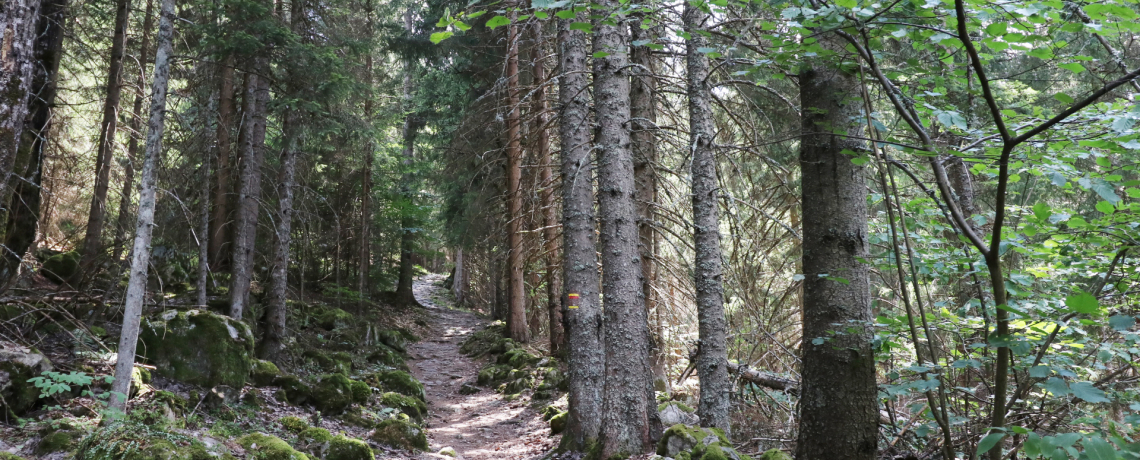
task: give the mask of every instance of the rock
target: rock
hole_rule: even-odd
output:
[[[461,353],[468,356],[477,357],[490,353],[500,353],[503,351],[493,352],[492,350],[497,348],[502,349],[502,345],[504,341],[508,342],[511,340],[505,338],[505,324],[501,321],[494,321],[483,329],[470,335],[461,343],[460,348]]]
[[[367,361],[371,363],[382,364],[389,367],[407,370],[407,366],[404,359],[403,355],[396,351],[386,345],[378,344],[374,352],[368,355]]]
[[[235,442],[251,454],[248,458],[252,460],[309,460],[308,456],[295,450],[284,441],[276,437],[263,433],[254,433],[241,437]]]
[[[37,445],[35,451],[36,455],[42,456],[56,452],[66,452],[72,450],[75,443],[82,435],[81,433],[69,430],[56,430],[48,433],[43,437]]]
[[[139,352],[156,367],[157,374],[182,382],[208,387],[226,385],[236,388],[244,386],[252,368],[254,338],[248,326],[244,323],[225,316],[200,310],[179,311],[167,310],[157,319],[143,321],[140,340]]]
[[[263,387],[272,385],[274,380],[280,375],[280,370],[274,363],[265,360],[255,359],[252,364],[252,368],[250,374],[250,379],[256,387]]]
[[[52,370],[52,366],[49,360],[43,355],[31,349],[19,346],[10,342],[0,342],[0,399],[0,421],[14,422],[16,417],[23,415],[35,407],[41,390],[27,380]]]
[[[568,412],[560,412],[549,419],[550,426],[552,435],[561,433],[565,428],[568,416]]]
[[[401,353],[406,352],[406,339],[400,331],[394,330],[384,330],[377,333],[378,340],[383,344]]]
[[[480,371],[477,377],[477,383],[480,385],[490,386],[503,381],[507,379],[513,369],[509,365],[501,364],[489,364]]]
[[[321,327],[327,330],[332,330],[345,327],[353,323],[355,319],[353,315],[339,308],[333,308],[324,311],[316,317],[316,323]]]
[[[788,454],[778,449],[770,449],[762,454],[756,460],[792,460],[792,457]]]
[[[273,381],[273,385],[281,387],[281,389],[275,397],[284,396],[284,402],[294,405],[301,405],[307,403],[311,398],[312,392],[311,388],[295,376],[285,375],[277,378]]]
[[[699,424],[699,417],[695,415],[693,409],[680,403],[674,402],[667,402],[658,406],[659,415],[662,425],[667,426],[671,426],[679,424],[686,425],[695,425]]]
[[[677,424],[666,430],[659,441],[656,453],[663,456],[679,459],[706,460],[751,460],[748,456],[741,454],[734,449],[729,441],[720,430],[713,428],[704,428]]]
[[[389,392],[383,394],[381,398],[381,404],[387,407],[394,408],[407,415],[418,422],[422,422],[423,416],[427,414],[427,405],[420,399],[403,395],[398,393]]]
[[[352,380],[350,384],[352,393],[353,401],[362,404],[367,403],[372,394],[372,389],[367,383],[359,381]]]
[[[309,349],[304,351],[302,355],[312,361],[325,372],[332,373],[341,373],[347,376],[350,374],[353,367],[352,358],[350,354],[343,352],[339,352],[327,353],[321,350]]]
[[[378,443],[400,448],[411,450],[427,450],[428,446],[425,430],[416,425],[406,421],[393,418],[381,422],[379,426],[369,434],[369,439]]]
[[[469,395],[479,393],[482,389],[479,387],[472,384],[468,382],[469,383],[464,383],[458,391],[459,394],[464,395]]]
[[[312,387],[312,404],[324,414],[340,414],[354,402],[353,394],[352,381],[342,374],[329,374],[321,377]]]
[[[203,407],[207,409],[216,409],[228,405],[234,404],[240,396],[240,390],[224,385],[220,385],[211,389],[206,395],[202,403]]]
[[[375,455],[366,442],[341,435],[336,437],[331,442],[324,460],[373,460]]]
[[[418,398],[426,402],[426,394],[423,385],[408,373],[403,371],[392,370],[375,373],[365,377],[365,381],[373,386],[389,391]]]
[[[458,454],[454,448],[450,447],[443,447],[438,453],[438,455],[450,457],[458,457]]]
[[[279,419],[279,422],[285,430],[294,433],[299,433],[310,427],[309,424],[299,417],[291,416],[286,416]]]
[[[58,283],[61,283],[71,279],[76,275],[79,269],[79,255],[77,251],[69,251],[69,252],[53,255],[44,261],[40,271],[48,279]]]
[[[185,413],[187,404],[185,400],[177,395],[168,391],[159,390],[153,393],[151,397],[133,410],[133,416],[138,417],[141,422],[151,426],[164,426],[177,421],[178,417]]]
[[[325,458],[334,437],[328,430],[322,428],[312,427],[301,431],[297,436],[296,443],[297,449],[315,458]]]
[[[524,349],[519,348],[515,348],[504,353],[497,358],[497,364],[506,364],[515,369],[523,369],[540,361],[540,358],[528,352]]]

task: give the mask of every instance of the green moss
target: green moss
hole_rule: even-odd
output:
[[[367,383],[353,380],[350,383],[353,401],[361,404],[366,403],[372,394],[371,388]]]
[[[657,408],[658,412],[660,412],[664,410],[668,407],[672,405],[683,411],[687,413],[694,413],[695,409],[682,403],[674,401],[671,401],[659,404]]]
[[[667,429],[658,442],[657,455],[672,456],[676,459],[705,460],[751,460],[750,458],[736,451],[722,431],[715,428],[704,428],[677,424]]]
[[[477,382],[479,385],[490,386],[498,383],[507,380],[512,369],[509,365],[495,364],[489,364],[480,371],[477,378]]]
[[[495,321],[482,330],[472,334],[461,343],[460,350],[463,354],[474,357],[478,357],[492,352],[492,349],[498,347],[501,349],[503,341],[509,341],[509,339],[505,339],[505,324],[501,321]]]
[[[544,421],[549,421],[553,417],[564,411],[553,405],[549,405],[544,407],[540,412]]]
[[[506,364],[515,369],[522,369],[536,363],[542,359],[530,353],[524,349],[519,348],[515,348],[504,353],[497,358],[497,364]]]
[[[417,398],[406,396],[398,393],[390,392],[382,394],[381,402],[384,406],[397,409],[401,412],[418,421],[422,421],[423,416],[427,415],[427,407],[425,403]]]
[[[294,433],[299,433],[310,427],[308,423],[299,417],[291,416],[286,416],[279,419],[279,422],[285,430]]]
[[[549,419],[551,431],[552,434],[559,434],[565,429],[566,423],[568,420],[568,412],[560,412],[554,415]]]
[[[309,349],[304,351],[302,355],[313,362],[325,372],[332,373],[340,373],[345,375],[349,375],[353,367],[352,358],[350,354],[343,352],[328,353],[321,350]]]
[[[44,261],[40,271],[45,277],[55,282],[60,283],[72,278],[78,273],[79,267],[79,256],[78,252],[73,250],[68,252],[54,255]]]
[[[55,452],[63,452],[70,451],[75,443],[81,436],[81,434],[73,431],[63,430],[47,433],[40,441],[35,450],[37,455],[44,455]]]
[[[284,441],[276,437],[262,433],[253,433],[237,439],[237,443],[250,453],[249,459],[256,460],[309,460],[309,456],[297,451]]]
[[[325,460],[373,460],[375,455],[368,444],[358,439],[351,438],[341,435],[332,439]]]
[[[282,388],[281,392],[285,397],[285,402],[295,405],[299,405],[304,404],[310,400],[312,396],[312,392],[311,388],[295,376],[286,375],[278,377],[274,380],[273,384]]]
[[[0,451],[0,460],[27,460],[17,455],[6,452],[4,452]]]
[[[353,323],[355,319],[353,315],[339,308],[326,309],[318,315],[316,319],[316,323],[323,328],[330,331],[339,328],[345,327]]]
[[[334,437],[328,430],[316,427],[310,427],[300,432],[297,438],[300,443],[309,445],[319,443],[323,443],[331,441]]]
[[[403,371],[394,370],[380,372],[369,375],[365,379],[370,385],[384,389],[384,390],[418,398],[426,402],[426,395],[423,385],[408,373]]]
[[[273,362],[257,359],[252,362],[252,368],[250,372],[250,378],[255,386],[263,387],[272,385],[274,379],[280,375],[280,370]]]
[[[777,449],[770,449],[762,454],[757,460],[792,460],[792,457],[786,453]]]
[[[155,365],[157,374],[182,382],[208,387],[227,385],[237,388],[244,386],[252,367],[254,339],[249,327],[244,323],[225,316],[198,310],[179,312],[169,309],[156,320],[143,321],[139,350],[148,361]]]
[[[367,361],[371,363],[375,363],[399,369],[407,369],[403,355],[389,347],[382,344],[378,344],[374,352],[368,355]]]
[[[320,377],[319,381],[312,387],[312,404],[324,414],[340,414],[353,403],[353,394],[352,381],[342,374],[330,374]]]
[[[524,376],[509,380],[498,388],[500,393],[511,395],[521,393],[521,392],[534,386],[534,379],[528,375],[524,375]]]
[[[0,387],[0,420],[13,420],[31,410],[37,405],[40,389],[35,387],[33,383],[28,382],[29,379],[40,376],[43,372],[53,370],[50,361],[36,350],[0,343],[0,375],[4,376],[7,384]]]
[[[370,439],[378,443],[400,448],[411,450],[426,450],[428,446],[425,430],[416,425],[406,421],[398,419],[389,419],[380,423],[377,427],[370,435]]]

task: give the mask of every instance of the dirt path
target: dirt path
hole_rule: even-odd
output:
[[[488,389],[469,395],[459,395],[459,389],[467,382],[473,383],[484,362],[472,359],[459,353],[459,346],[466,336],[480,329],[487,321],[469,312],[451,309],[439,275],[430,275],[416,281],[414,288],[415,296],[433,317],[432,324],[433,336],[427,337],[409,347],[410,363],[413,375],[425,384],[430,414],[425,421],[432,453],[451,446],[465,460],[531,459],[542,456],[556,445],[557,438],[550,436],[549,428],[538,413],[530,407],[528,396],[512,402],[505,402],[498,393]],[[428,453],[420,458],[450,458]]]

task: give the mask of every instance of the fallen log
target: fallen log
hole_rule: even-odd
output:
[[[748,382],[764,387],[787,392],[794,395],[798,394],[798,388],[799,382],[771,373],[755,370],[735,363],[729,362],[728,369],[731,373]]]

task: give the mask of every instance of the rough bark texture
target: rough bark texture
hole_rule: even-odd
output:
[[[0,51],[0,203],[6,202],[11,192],[8,185],[21,140],[29,107],[28,103],[31,96],[33,75],[36,66],[35,55],[35,45],[37,21],[40,16],[41,0],[7,0],[0,8],[0,35],[3,39]]]
[[[28,103],[26,124],[22,128],[21,139],[18,146],[13,174],[5,183],[0,183],[0,190],[10,191],[11,195],[7,202],[0,201],[4,206],[3,224],[0,243],[0,293],[6,289],[10,281],[16,277],[23,257],[34,241],[40,214],[43,152],[50,127],[51,114],[57,91],[57,77],[62,50],[62,42],[64,35],[61,26],[66,16],[67,0],[51,0],[43,2],[36,28],[36,41],[34,45],[34,60],[38,62],[32,77],[32,95]]]
[[[634,46],[631,51],[632,72],[630,97],[631,101],[632,145],[634,159],[635,197],[638,214],[639,247],[642,259],[643,291],[647,314],[654,315],[658,321],[651,334],[651,366],[653,373],[653,386],[656,391],[671,393],[671,382],[667,374],[666,355],[662,347],[664,330],[661,326],[656,293],[658,240],[654,226],[656,218],[654,205],[657,201],[657,179],[655,165],[657,160],[656,135],[656,85],[655,68],[651,49],[646,46]],[[630,25],[633,41],[653,40],[655,31],[643,29],[640,22],[634,20]]]
[[[110,406],[121,411],[125,409],[126,397],[130,392],[131,379],[139,330],[139,323],[146,294],[147,271],[151,250],[150,246],[155,209],[157,185],[156,168],[161,153],[169,70],[169,59],[172,53],[172,44],[174,13],[174,0],[162,0],[151,99],[151,103],[144,163],[141,173],[141,184],[137,225],[133,247],[130,276],[125,297],[123,324],[118,350],[118,360],[116,364]]]
[[[653,428],[657,414],[652,391],[652,376],[649,363],[649,342],[647,321],[642,292],[641,259],[638,247],[637,212],[635,207],[633,159],[630,147],[630,81],[625,69],[628,63],[629,30],[620,17],[594,21],[593,53],[610,53],[594,59],[594,103],[598,129],[595,144],[598,165],[599,213],[603,271],[602,289],[604,298],[606,365],[600,438],[602,459],[618,455],[637,455],[649,450],[658,431]],[[616,11],[618,4],[616,0],[600,1],[603,11]]]
[[[258,348],[258,356],[264,359],[276,362],[283,347],[286,334],[288,275],[291,241],[291,225],[294,212],[293,204],[297,155],[297,114],[291,112],[295,109],[289,109],[283,132],[288,135],[280,159],[281,168],[278,180],[278,208],[275,223],[274,255],[270,286],[266,301],[266,323],[265,334]]]
[[[551,355],[562,356],[565,346],[565,333],[563,325],[562,304],[562,279],[558,271],[559,260],[558,253],[557,228],[558,222],[555,198],[555,183],[553,179],[553,159],[551,155],[548,132],[546,128],[548,103],[546,97],[546,72],[544,60],[545,51],[542,23],[536,21],[534,25],[535,49],[533,67],[533,74],[536,87],[534,94],[535,101],[534,105],[536,133],[535,138],[535,153],[542,163],[540,171],[540,196],[543,213],[543,224],[544,252],[546,256],[546,281]]]
[[[219,70],[219,78],[220,84],[218,106],[218,123],[216,133],[217,151],[216,174],[212,202],[213,207],[210,226],[212,230],[209,239],[209,260],[216,271],[224,265],[223,261],[229,226],[229,196],[231,189],[232,168],[231,163],[231,130],[234,124],[235,106],[234,72],[235,58],[232,54],[224,59]]]
[[[526,302],[525,283],[523,277],[523,247],[521,171],[522,153],[520,133],[520,114],[518,88],[518,26],[513,22],[508,27],[508,50],[506,70],[508,96],[507,101],[506,129],[507,141],[507,197],[508,219],[507,223],[509,284],[508,289],[508,315],[507,328],[509,337],[520,342],[528,342],[528,331],[526,321]]]
[[[563,274],[567,308],[564,312],[566,321],[569,369],[569,419],[560,445],[564,449],[582,451],[596,444],[600,430],[600,418],[604,380],[605,353],[602,337],[602,315],[598,290],[599,282],[595,237],[594,176],[591,154],[586,41],[583,31],[568,29],[573,20],[561,20],[559,24],[558,45],[561,73],[559,84],[561,161],[562,174]],[[580,13],[575,20],[583,20],[585,15]]]
[[[412,290],[414,265],[412,259],[415,243],[415,236],[412,228],[415,222],[409,208],[401,217],[401,230],[399,271],[395,296],[397,303],[401,305],[418,305]],[[405,71],[403,83],[403,98],[407,113],[405,117],[402,136],[403,140],[403,154],[405,166],[410,165],[414,158],[414,143],[421,123],[411,111],[412,98],[414,89],[412,74],[415,64],[410,60],[405,63]],[[413,200],[411,185],[413,178],[409,172],[404,172],[401,182],[402,186],[401,193],[407,201]],[[412,31],[413,23],[410,9],[404,14],[404,22],[405,30]]]
[[[210,213],[209,190],[211,167],[208,154],[206,155],[202,165],[203,184],[199,215],[199,231],[196,236],[199,250],[196,285],[196,305],[204,307],[207,305],[207,285],[209,269],[208,252],[209,217]]]
[[[817,61],[806,64],[800,72],[800,87],[803,112],[801,143],[803,258],[804,283],[801,418],[796,458],[801,460],[832,459],[871,460],[875,455],[877,443],[877,394],[870,325],[872,320],[867,265],[868,252],[866,190],[861,166],[856,166],[842,150],[865,151],[864,142],[845,138],[844,134],[861,135],[859,81],[830,62]],[[829,32],[820,38],[820,44],[844,54],[843,41]]]
[[[727,368],[726,325],[723,301],[722,272],[717,193],[717,177],[714,147],[715,128],[711,106],[711,94],[708,58],[699,50],[708,46],[707,38],[696,32],[702,29],[708,15],[690,3],[685,3],[683,17],[684,27],[691,37],[686,43],[686,54],[689,108],[693,221],[693,229],[695,253],[694,272],[700,343],[696,367],[700,383],[700,394],[698,413],[702,426],[720,428],[728,434],[731,427],[729,398],[732,388]]]
[[[374,145],[370,139],[365,149],[364,167],[362,171],[360,237],[359,251],[358,256],[360,267],[358,274],[358,291],[361,297],[360,307],[363,308],[368,298],[368,285],[371,257],[371,235],[372,205],[371,201]],[[373,61],[371,53],[367,53],[365,57],[365,70],[368,88],[372,88],[374,84],[373,71]],[[373,5],[370,0],[366,6],[367,21],[366,30],[367,37],[373,37]],[[370,93],[364,100],[364,111],[367,117],[371,117],[373,110],[373,98]],[[293,15],[295,28],[302,24],[298,20],[304,13],[296,10]],[[369,138],[374,135],[370,131]]]
[[[143,120],[142,113],[143,104],[145,100],[144,89],[146,85],[146,65],[149,58],[150,32],[153,27],[153,5],[152,1],[147,1],[144,17],[144,22],[138,57],[140,67],[136,76],[136,91],[134,95],[133,108],[131,115],[129,139],[119,206],[118,218],[113,246],[113,255],[112,260],[118,263],[121,259],[130,223],[131,211],[131,199],[133,194],[134,168],[134,163],[138,157],[139,141],[142,137]]]
[[[122,64],[125,50],[130,4],[129,0],[117,0],[115,21],[107,82],[107,94],[104,102],[102,119],[97,146],[95,180],[83,246],[81,266],[88,270],[94,268],[96,261],[103,253],[102,236],[105,224],[111,164],[113,160],[119,108],[122,85]]]
[[[269,95],[268,79],[255,73],[249,73],[247,77],[247,90],[243,97],[243,138],[238,204],[235,220],[234,235],[234,248],[232,258],[232,275],[230,291],[230,316],[236,319],[240,319],[248,301],[254,256],[261,187],[261,166],[263,161],[266,124],[266,112]],[[260,57],[255,59],[257,69],[267,69],[266,60]]]

